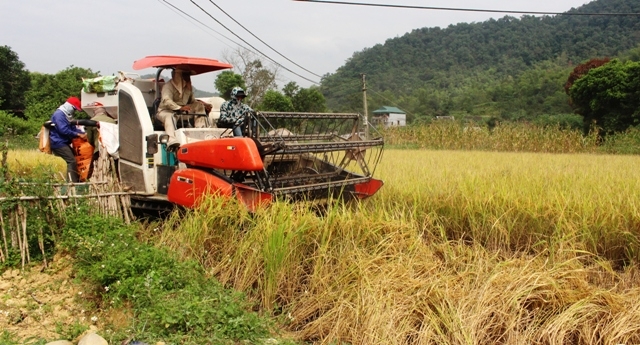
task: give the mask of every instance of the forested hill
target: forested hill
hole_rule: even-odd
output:
[[[517,18],[508,16],[479,23],[462,23],[443,28],[422,28],[356,53],[338,71],[323,78],[322,89],[332,110],[361,110],[362,101],[359,87],[362,73],[366,74],[367,84],[370,88],[373,108],[393,102],[410,113],[410,117],[445,115],[451,112],[463,112],[475,115],[493,115],[514,116],[504,112],[515,111],[538,114],[571,112],[560,94],[546,90],[554,100],[540,99],[546,106],[531,108],[531,104],[502,104],[506,101],[512,103],[522,73],[532,73],[552,84],[556,91],[561,78],[566,79],[573,65],[595,57],[614,57],[637,46],[640,42],[640,16],[559,15],[542,17],[524,16]],[[640,13],[640,0],[597,0],[572,10],[567,13]]]

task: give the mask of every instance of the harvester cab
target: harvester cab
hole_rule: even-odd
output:
[[[211,115],[220,111],[213,108],[210,114],[194,114],[207,117],[207,128],[194,128],[175,119],[175,136],[181,145],[176,151],[168,150],[166,145],[168,137],[161,124],[155,118],[163,84],[161,74],[164,69],[188,68],[193,75],[232,68],[229,64],[210,59],[174,56],[149,56],[134,62],[133,70],[157,67],[156,78],[144,79],[129,73],[121,73],[113,77],[100,77],[86,82],[81,94],[83,109],[90,113],[98,105],[117,116],[119,180],[135,192],[132,196],[132,207],[149,210],[161,210],[176,205],[194,207],[204,195],[211,194],[240,199],[250,210],[280,197],[292,200],[313,200],[333,197],[366,198],[376,193],[384,183],[372,176],[382,156],[384,142],[381,137],[365,138],[363,132],[368,123],[355,113],[307,113],[255,112],[246,118],[242,137],[235,137],[229,128],[216,128]]]

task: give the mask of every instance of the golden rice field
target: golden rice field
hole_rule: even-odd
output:
[[[586,154],[510,153],[467,151],[387,150],[376,174],[386,182],[378,195],[358,205],[334,206],[321,218],[300,205],[279,203],[250,216],[240,206],[211,198],[199,210],[168,220],[160,232],[148,231],[147,236],[187,257],[197,258],[219,280],[246,293],[262,305],[262,311],[279,316],[287,332],[297,339],[321,344],[640,344],[640,186],[638,170],[640,157]]]
[[[377,195],[361,203],[332,206],[323,217],[298,204],[277,203],[250,216],[241,205],[211,198],[196,210],[180,217],[176,214],[155,232],[155,226],[143,229],[143,237],[169,247],[186,258],[195,258],[212,274],[227,285],[243,291],[260,305],[262,312],[276,315],[292,338],[319,344],[640,344],[640,157],[616,155],[470,151],[430,150],[387,150],[375,174],[386,183]],[[65,171],[62,159],[32,151],[12,151],[8,159],[13,174],[29,173],[38,164],[53,164],[54,171]],[[589,142],[577,137],[565,140],[569,152],[592,152]]]
[[[66,165],[62,158],[57,157],[53,155],[43,153],[37,150],[9,150],[7,153],[7,164],[11,173],[16,176],[28,176],[34,173],[43,172],[49,173],[56,178],[63,180],[64,173],[66,169]]]
[[[542,127],[524,123],[507,123],[497,126],[491,130],[485,126],[474,127],[455,122],[437,122],[430,125],[400,127],[390,128],[384,131],[385,144],[401,147],[407,147],[427,149],[476,150],[520,152],[573,153],[592,153],[599,151],[597,132],[593,131],[587,136],[583,136],[580,131],[564,129],[557,127]],[[609,138],[612,144],[623,139],[630,139],[634,137],[635,130],[617,137],[613,135]]]

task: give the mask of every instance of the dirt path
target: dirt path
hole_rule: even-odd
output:
[[[82,300],[83,295],[80,285],[74,284],[72,280],[71,263],[67,257],[55,257],[49,268],[41,271],[41,266],[35,266],[22,272],[17,269],[9,269],[0,276],[0,329],[6,330],[13,335],[14,340],[24,341],[30,338],[35,339],[43,338],[48,340],[57,339],[64,335],[57,332],[65,332],[71,325],[75,325],[88,327],[92,326],[91,315],[84,311]]]

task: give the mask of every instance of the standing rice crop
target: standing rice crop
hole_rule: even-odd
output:
[[[466,125],[456,122],[436,122],[431,124],[405,127],[393,127],[384,131],[385,142],[395,147],[447,150],[471,150],[521,152],[572,153],[588,153],[597,151],[597,137],[594,132],[584,137],[580,131],[565,129],[558,127],[542,127],[525,123],[504,123],[492,129],[487,127]]]
[[[314,343],[385,344],[607,344],[640,343],[640,293],[638,276],[640,221],[637,170],[640,157],[587,154],[501,153],[478,151],[390,151],[377,171],[386,184],[377,195],[359,204],[335,204],[320,217],[302,204],[277,203],[250,215],[237,203],[211,198],[202,207],[164,226],[156,240],[188,256],[199,258],[208,271],[225,284],[247,292],[268,312],[282,316],[283,327],[300,339]]]
[[[45,154],[37,150],[9,150],[8,153],[7,162],[10,169],[10,173],[14,176],[30,176],[37,172],[45,170],[57,178],[63,176],[63,173],[66,169],[66,164],[62,159],[53,155]]]

